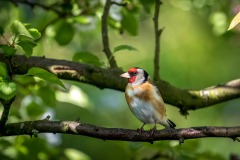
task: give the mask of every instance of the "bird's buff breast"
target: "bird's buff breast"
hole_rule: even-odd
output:
[[[143,101],[137,97],[134,97],[134,91],[132,90],[128,90],[128,92],[126,92],[126,97],[132,100],[128,102],[130,108],[132,112],[138,119],[144,123],[148,124],[150,123],[154,123],[160,120],[160,117],[155,113],[157,113],[154,108],[151,104],[144,101]]]

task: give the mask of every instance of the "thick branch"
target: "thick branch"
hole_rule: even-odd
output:
[[[111,68],[107,69],[101,68],[91,65],[80,63],[73,62],[64,60],[50,59],[42,57],[34,57],[26,58],[25,56],[21,56],[14,56],[11,60],[12,70],[13,74],[25,74],[30,68],[34,67],[38,67],[42,68],[51,72],[57,76],[62,79],[77,81],[82,82],[96,86],[100,88],[108,88],[117,90],[124,91],[128,81],[118,76],[124,72],[116,68]],[[162,80],[154,82],[159,89],[162,95],[165,102],[174,106],[178,107],[184,113],[189,110],[193,110],[202,108],[210,106],[219,103],[234,99],[240,97],[240,78],[235,80],[231,81],[224,84],[220,84],[215,86],[200,90],[189,90],[178,88],[173,86],[167,82]],[[0,54],[0,62],[5,62],[2,54]]]
[[[153,18],[155,38],[155,48],[154,65],[154,71],[153,78],[155,81],[160,80],[160,74],[159,76],[160,66],[160,40],[161,34],[163,30],[164,29],[159,29],[158,20],[159,19],[160,5],[162,4],[161,0],[155,0],[155,9]]]
[[[53,73],[62,79],[71,80],[87,83],[96,86],[100,88],[108,88],[117,90],[124,91],[128,81],[118,76],[124,72],[116,68],[112,68],[106,69],[101,68],[91,65],[79,63],[63,60],[50,59],[42,57],[33,57],[27,58],[23,56],[14,56],[11,60],[13,73],[18,74],[25,74],[30,68],[35,67],[39,67],[47,70]],[[177,106],[184,113],[188,110],[192,110],[202,108],[216,104],[222,102],[240,97],[240,79],[236,79],[227,83],[218,85],[208,88],[200,90],[187,90],[178,88],[173,86],[167,82],[162,80],[158,81],[154,81],[157,87],[159,88],[165,102],[172,105]],[[4,61],[0,53],[0,61]]]
[[[109,45],[108,28],[108,17],[110,8],[112,3],[111,0],[106,0],[102,17],[101,27],[102,29],[102,38],[103,46],[103,50],[106,55],[110,65],[113,68],[117,68],[117,64],[113,55],[110,49]]]
[[[29,121],[9,124],[5,125],[4,131],[0,135],[1,136],[33,135],[37,135],[39,133],[55,133],[53,134],[60,133],[67,134],[82,135],[101,139],[106,140],[115,140],[132,141],[151,142],[159,140],[177,140],[181,141],[188,139],[200,138],[209,137],[222,137],[235,139],[240,136],[240,126],[234,127],[198,127],[175,129],[168,129],[158,130],[152,135],[152,131],[144,131],[139,135],[139,130],[135,130],[115,128],[108,128],[100,127],[88,124],[85,124],[74,121],[56,121],[40,120],[38,121]]]

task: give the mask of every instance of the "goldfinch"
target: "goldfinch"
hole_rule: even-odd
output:
[[[150,76],[149,75],[144,69],[138,67],[134,67],[127,70],[129,71],[120,75],[120,76],[128,79],[128,84],[125,90],[125,97],[128,104],[132,113],[143,123],[142,127],[139,129],[142,131],[145,124],[154,124],[154,127],[152,129],[154,132],[156,129],[156,124],[158,123],[162,125],[166,128],[175,128],[176,126],[171,120],[167,119],[166,111],[165,107],[164,102],[158,89],[150,80]]]

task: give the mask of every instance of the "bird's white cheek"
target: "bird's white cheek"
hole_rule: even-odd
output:
[[[139,89],[131,90],[133,89],[128,89],[127,91],[126,89],[126,94],[130,97],[134,97],[135,94],[139,94],[141,91]]]
[[[130,89],[128,89],[127,91],[126,89],[126,94],[130,97],[132,97],[134,95],[134,91]]]

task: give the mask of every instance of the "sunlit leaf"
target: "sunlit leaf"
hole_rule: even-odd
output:
[[[240,11],[233,19],[230,24],[228,30],[230,30],[234,28],[238,23],[239,25],[240,19]]]
[[[24,25],[24,24],[17,20],[15,20],[12,25],[11,27],[12,31],[15,35],[25,35],[31,37],[32,37],[30,33],[28,31]]]
[[[0,98],[7,100],[12,98],[16,95],[17,91],[17,87],[16,83],[9,81],[4,81],[0,82]]]
[[[16,53],[16,49],[14,47],[7,45],[0,45],[0,49],[1,49],[4,55],[8,56],[12,56]]]
[[[39,39],[41,37],[41,33],[35,28],[33,28],[31,24],[27,23],[24,23],[25,28],[26,28],[32,37],[31,38],[35,40]]]
[[[88,24],[90,23],[89,17],[83,16],[77,16],[76,18],[75,16],[73,20],[78,23],[87,25]]]
[[[75,149],[68,148],[66,149],[65,149],[64,153],[68,159],[75,160],[90,160],[91,158],[87,155],[84,153],[80,151]]]
[[[26,35],[19,35],[18,37],[18,41],[34,41],[34,39],[33,38]]]
[[[33,48],[38,45],[33,41],[23,40],[20,41],[16,44],[19,45],[23,50],[26,56],[29,57],[31,56],[33,52]]]
[[[5,78],[7,78],[8,77],[6,64],[2,62],[0,62],[0,77]]]
[[[75,53],[72,59],[73,59],[73,61],[77,62],[81,62],[85,63],[92,64],[99,66],[103,65],[102,64],[97,56],[96,56],[89,52],[78,52],[76,53]]]
[[[121,28],[121,23],[113,18],[109,17],[108,20],[108,25],[112,27],[113,28],[120,30]]]
[[[117,46],[114,48],[114,52],[125,50],[133,51],[137,51],[137,49],[129,45],[118,45],[120,46]]]
[[[61,21],[58,23],[57,24],[55,28],[56,33],[54,39],[55,37],[55,39],[59,45],[66,45],[71,42],[72,38],[73,39],[75,31],[73,26],[72,24],[65,21]]]
[[[36,29],[35,28],[32,28],[28,29],[29,32],[33,38],[35,40],[39,39],[41,37],[41,33]]]
[[[29,70],[25,75],[29,75],[38,77],[44,80],[57,84],[66,89],[64,85],[60,79],[58,77],[51,73],[41,68],[35,67],[34,67],[30,69]]]

